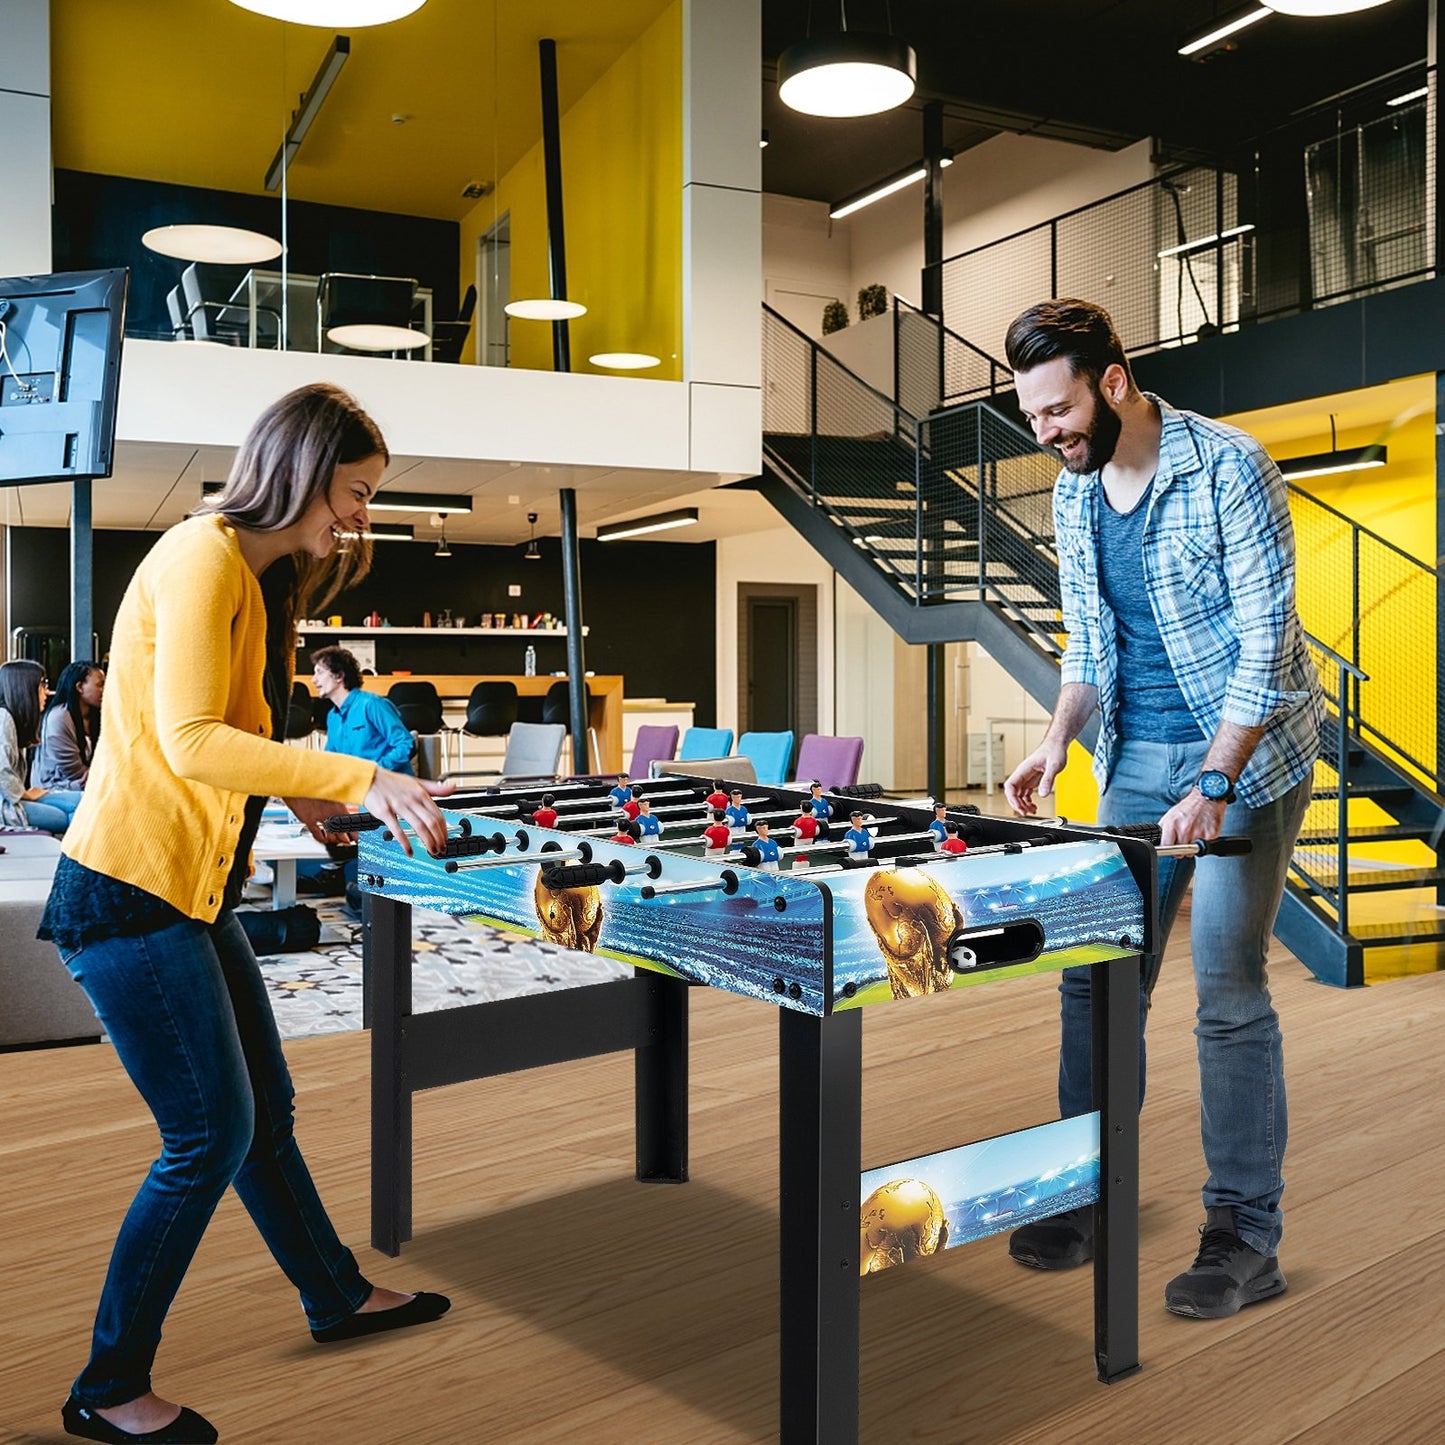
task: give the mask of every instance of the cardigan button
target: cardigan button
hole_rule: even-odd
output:
[[[214,893],[208,897],[208,906],[214,906],[216,901]]]

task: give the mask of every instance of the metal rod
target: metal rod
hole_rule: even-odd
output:
[[[567,300],[563,198],[560,144],[560,129],[555,40],[545,38],[538,41],[541,85],[542,128],[549,273],[552,300]],[[562,372],[570,371],[570,338],[567,319],[553,321],[554,370]]]
[[[446,861],[445,871],[451,873],[522,865],[532,863],[551,864],[576,860],[585,857],[580,850],[560,850],[551,852],[528,854],[516,854],[498,857],[485,857],[450,859]]]
[[[569,717],[574,772],[585,773],[589,771],[588,748],[587,689],[585,671],[580,565],[575,489],[564,488],[559,490],[564,593],[564,610],[567,633],[567,653],[569,688]]]

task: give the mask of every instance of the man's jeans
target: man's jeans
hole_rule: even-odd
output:
[[[1144,1031],[1149,1002],[1168,935],[1192,876],[1191,941],[1198,1001],[1196,1029],[1204,1154],[1210,1172],[1202,1193],[1205,1206],[1232,1206],[1239,1235],[1253,1248],[1273,1256],[1281,1234],[1282,1161],[1288,1136],[1281,1033],[1268,988],[1266,957],[1292,851],[1311,795],[1310,776],[1280,798],[1258,809],[1238,801],[1226,807],[1222,833],[1250,837],[1254,851],[1244,856],[1159,860],[1160,952],[1142,961],[1140,1002],[1140,1107],[1145,1084]],[[1194,787],[1209,744],[1172,744],[1137,741],[1123,742],[1098,812],[1100,824],[1155,822]],[[1062,1034],[1059,1087],[1061,1117],[1075,1116],[1092,1110],[1089,968],[1066,969],[1062,977]]]
[[[110,1262],[94,1327],[91,1358],[72,1388],[76,1399],[92,1408],[118,1405],[146,1393],[164,1319],[220,1197],[232,1183],[280,1266],[299,1291],[311,1327],[324,1328],[349,1316],[367,1299],[370,1287],[333,1229],[293,1136],[292,1084],[256,959],[232,912],[224,911],[212,926],[190,920],[137,937],[106,939],[61,957],[89,997],[125,1069],[157,1119],[163,1147],[125,1216]],[[245,1312],[238,1302],[213,1323],[222,1332]]]

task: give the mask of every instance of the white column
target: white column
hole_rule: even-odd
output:
[[[5,141],[0,147],[0,277],[46,273],[51,270],[51,158],[49,0],[0,0],[0,135]]]
[[[736,472],[738,441],[744,436],[757,438],[760,468],[761,277],[761,37],[760,0],[683,0],[683,374],[690,391],[692,469]]]

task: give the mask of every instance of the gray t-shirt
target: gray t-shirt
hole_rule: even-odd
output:
[[[1148,489],[1129,513],[1116,512],[1099,489],[1099,582],[1101,595],[1113,612],[1117,623],[1118,687],[1117,735],[1122,739],[1168,742],[1197,742],[1204,735],[1189,709],[1169,661],[1149,598],[1143,566],[1143,533],[1151,493]]]

